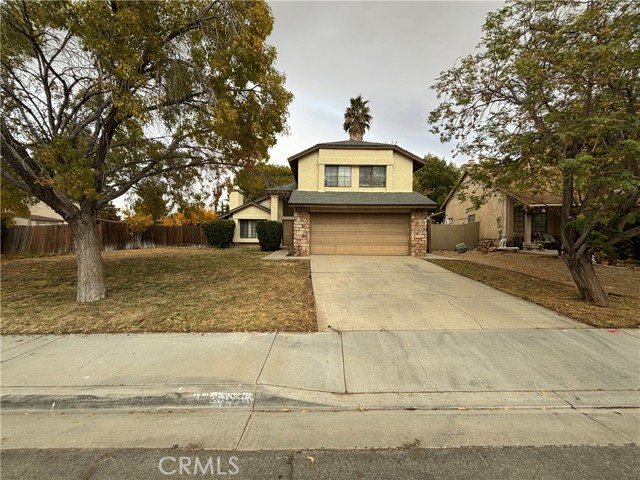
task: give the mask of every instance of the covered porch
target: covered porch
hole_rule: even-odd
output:
[[[545,249],[560,250],[561,219],[560,214],[561,204],[557,196],[546,195],[554,198],[543,198],[543,194],[531,199],[521,196],[509,196],[510,204],[513,220],[509,237],[517,244],[521,242],[523,249],[533,249],[540,250]]]

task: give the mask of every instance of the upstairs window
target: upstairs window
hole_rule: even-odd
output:
[[[359,183],[360,187],[386,187],[386,166],[360,166],[359,169]]]
[[[351,187],[351,166],[325,166],[325,187]]]

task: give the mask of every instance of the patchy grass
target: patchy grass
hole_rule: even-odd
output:
[[[267,254],[256,247],[234,247],[226,250],[203,248],[169,248],[104,252],[103,256],[107,298],[95,304],[83,305],[75,303],[76,275],[75,255],[33,259],[3,259],[1,276],[2,334],[122,333],[138,332],[316,331],[315,309],[311,285],[309,260],[265,261],[260,259]]]
[[[578,292],[562,259],[519,253],[492,253],[484,256],[478,252],[470,252],[460,255],[449,252],[434,252],[439,255],[455,257],[450,260],[429,259],[432,263],[490,286],[553,310],[561,314],[599,328],[627,328],[640,326],[640,269],[607,267],[595,265],[596,273],[609,296],[610,306],[605,309],[580,300]]]

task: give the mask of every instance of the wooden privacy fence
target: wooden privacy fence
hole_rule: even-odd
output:
[[[8,229],[2,240],[2,253],[9,254],[27,254],[46,255],[71,253],[75,251],[72,233],[69,225],[42,225],[38,226],[16,226]],[[147,229],[142,236],[140,246],[142,248],[166,247],[173,246],[183,247],[188,246],[203,246],[208,244],[200,226],[152,226]],[[102,250],[108,251],[132,248],[133,244],[125,223],[98,223],[98,236]]]
[[[475,248],[479,241],[479,222],[469,223],[471,224],[458,225],[430,224],[430,251],[437,250],[453,250],[456,244],[463,243],[470,249]]]
[[[188,246],[203,246],[208,245],[207,239],[202,230],[201,226],[198,225],[194,226],[152,226],[143,233],[141,240],[141,248],[149,248],[169,246],[187,247]]]

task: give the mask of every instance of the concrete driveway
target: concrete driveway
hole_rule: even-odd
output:
[[[418,258],[385,256],[323,256],[311,256],[312,282],[320,331],[392,330],[485,329],[580,328],[584,325],[551,311],[461,276]]]

